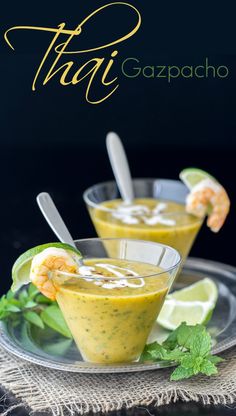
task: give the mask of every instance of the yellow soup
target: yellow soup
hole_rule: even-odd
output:
[[[163,304],[168,288],[170,275],[156,266],[144,263],[114,259],[99,259],[84,260],[85,267],[92,272],[90,276],[82,277],[71,277],[63,275],[54,278],[54,283],[57,288],[57,300],[59,305],[76,343],[83,357],[87,361],[98,363],[114,363],[134,361],[138,359],[144,347],[150,332]],[[150,276],[141,278],[137,276]]]
[[[120,238],[128,238],[152,241],[168,245],[176,249],[181,255],[184,260],[186,258],[201,226],[202,221],[195,217],[186,213],[184,205],[170,201],[166,201],[148,198],[136,199],[130,209],[125,207],[120,199],[103,202],[96,208],[90,208],[90,214],[98,235],[103,238],[111,237]]]

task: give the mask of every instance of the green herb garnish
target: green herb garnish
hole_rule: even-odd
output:
[[[46,325],[57,332],[68,338],[72,338],[70,331],[58,306],[57,302],[52,301],[40,293],[34,285],[31,283],[28,287],[15,294],[10,289],[5,296],[3,295],[0,300],[0,320],[12,319],[16,325],[22,317],[30,323],[42,329],[44,329]]]
[[[184,321],[177,329],[173,331],[162,345],[161,345],[156,342],[146,345],[144,350],[140,359],[142,361],[173,361],[178,365],[171,375],[170,380],[175,381],[191,377],[200,373],[210,376],[218,373],[216,365],[223,360],[221,357],[211,354],[211,350],[212,342],[211,337],[203,325],[188,326]]]
[[[200,373],[210,376],[217,374],[217,364],[224,360],[221,357],[211,354],[212,340],[204,325],[198,325],[192,326],[188,325],[184,322],[175,330],[169,335],[162,345],[156,342],[146,345],[139,361],[162,361],[175,362],[177,366],[171,375],[170,379],[175,381],[191,377]],[[14,294],[11,290],[0,298],[0,320],[12,319],[16,325],[22,317],[33,325],[42,329],[49,327],[67,338],[71,339],[72,335],[56,302],[49,299],[41,294],[32,283],[25,289],[21,290],[18,294]]]

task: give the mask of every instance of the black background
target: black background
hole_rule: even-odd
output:
[[[82,200],[82,191],[94,183],[113,178],[105,150],[105,134],[112,129],[120,134],[127,150],[133,176],[177,178],[180,170],[188,166],[197,166],[210,172],[222,182],[229,192],[232,202],[231,214],[224,228],[216,236],[204,226],[192,251],[192,255],[235,264],[234,236],[235,232],[235,151],[236,73],[235,12],[234,1],[220,2],[188,2],[129,1],[141,11],[142,26],[136,35],[117,47],[119,52],[111,75],[118,75],[120,87],[109,99],[98,105],[88,104],[85,100],[86,81],[77,85],[64,87],[60,85],[57,76],[44,87],[40,78],[35,93],[30,89],[37,68],[51,38],[48,34],[28,31],[9,34],[16,51],[11,50],[2,37],[6,29],[16,25],[30,25],[55,27],[62,22],[66,22],[67,28],[72,29],[86,16],[106,1],[68,1],[12,2],[1,6],[0,76],[1,88],[0,139],[0,171],[1,183],[0,250],[1,293],[9,287],[11,265],[20,253],[34,245],[56,240],[36,206],[35,197],[41,190],[50,192],[75,238],[94,236],[95,234]],[[169,83],[164,79],[150,79],[142,77],[127,80],[120,71],[121,62],[128,57],[137,57],[143,65],[202,65],[207,56],[211,65],[226,65],[229,69],[229,76],[224,79],[188,79],[178,78]],[[93,21],[73,45],[78,48],[94,46],[111,40],[129,30],[134,22],[134,16],[119,5]],[[74,68],[78,68],[87,58],[73,54]],[[113,48],[86,56],[103,56],[108,59]],[[94,96],[99,96],[102,91],[97,81],[92,89]]]

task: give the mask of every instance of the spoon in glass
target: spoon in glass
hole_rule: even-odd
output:
[[[134,193],[130,171],[129,165],[125,151],[121,141],[118,135],[114,132],[109,132],[106,137],[106,144],[109,158],[116,182],[122,198],[125,204],[129,205],[133,203],[134,197]]]
[[[68,244],[76,248],[76,246],[71,235],[62,218],[51,197],[47,192],[41,192],[36,199],[39,207],[44,217],[52,230],[61,242]],[[79,265],[82,266],[83,262],[82,258],[78,258]]]

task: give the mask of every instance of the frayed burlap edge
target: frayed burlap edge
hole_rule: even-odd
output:
[[[180,401],[200,403],[204,405],[232,405],[236,400],[236,393],[232,393],[227,395],[205,395],[193,393],[175,388],[161,394],[142,401],[132,400],[125,403],[117,402],[106,404],[100,408],[93,404],[81,403],[80,404],[74,403],[65,407],[64,405],[59,405],[53,408],[45,403],[40,402],[43,397],[35,395],[35,401],[38,400],[38,404],[33,411],[27,404],[27,394],[21,389],[14,395],[18,401],[13,405],[7,405],[6,409],[0,412],[2,416],[7,416],[13,411],[24,407],[32,416],[38,412],[49,413],[54,416],[77,415],[75,414],[85,415],[90,412],[97,413],[105,413],[115,411],[119,411],[123,409],[142,408],[142,407],[146,408],[148,406],[157,407],[166,405]],[[0,397],[1,401],[5,397]],[[3,396],[7,397],[7,393]]]
[[[226,361],[220,365],[220,373],[218,377],[209,378],[200,376],[194,379],[180,382],[169,382],[170,370],[159,370],[141,373],[106,375],[90,375],[66,373],[59,371],[46,369],[39,366],[28,363],[9,354],[0,348],[0,383],[3,387],[14,395],[17,401],[2,412],[2,416],[6,416],[14,410],[23,406],[28,410],[31,416],[39,412],[48,413],[54,416],[75,415],[75,414],[84,415],[90,412],[96,413],[101,412],[117,411],[123,408],[130,409],[134,407],[140,407],[151,406],[156,407],[174,403],[180,400],[186,402],[192,401],[207,405],[233,405],[236,400],[236,349],[232,350],[224,356]]]

